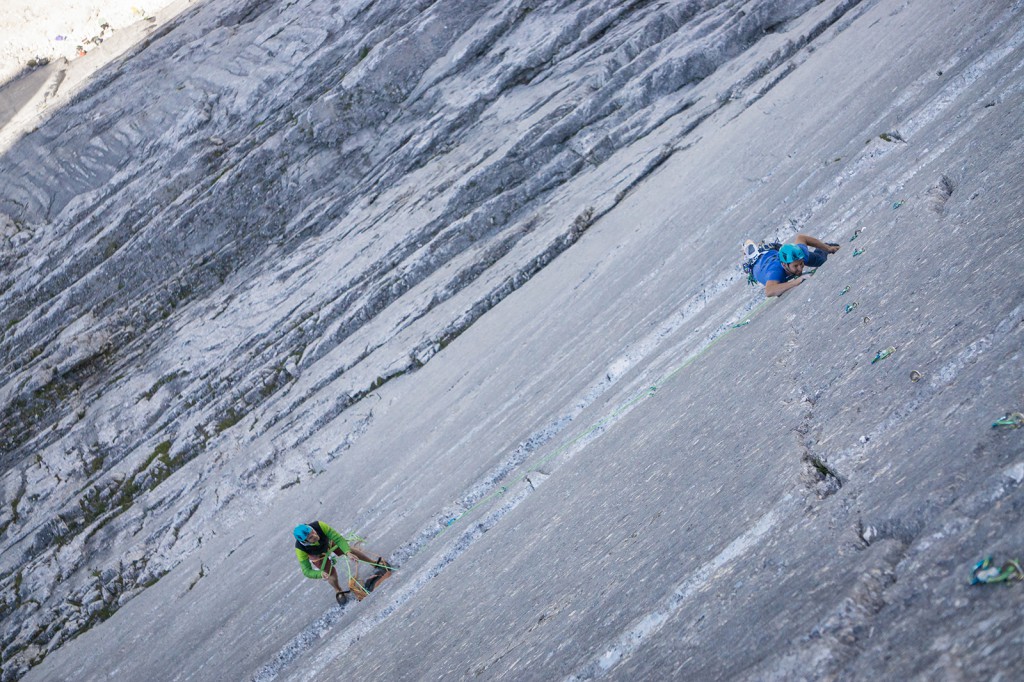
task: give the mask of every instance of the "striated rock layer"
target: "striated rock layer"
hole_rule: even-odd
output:
[[[956,614],[977,626],[986,609],[1010,643],[1021,590],[982,605],[959,593],[979,552],[1014,549],[965,543],[970,526],[1022,540],[1019,516],[989,516],[988,504],[1019,507],[1019,440],[984,423],[968,438],[958,417],[997,418],[1021,398],[1019,226],[1022,74],[1022,8],[955,4],[939,17],[924,4],[837,0],[701,2],[209,1],[189,8],[99,73],[0,158],[0,363],[0,551],[3,678],[86,679],[107,674],[181,678],[306,676],[357,656],[371,677],[802,678],[1021,671],[1021,658],[942,628]],[[328,610],[327,589],[298,578],[286,530],[315,516],[370,537],[369,546],[403,564],[397,580],[359,606]],[[765,310],[734,267],[743,237],[787,236],[806,231],[843,244],[816,278]],[[917,620],[936,628],[917,663],[891,664],[887,655]],[[865,373],[906,372],[918,361],[924,380],[880,386]],[[905,580],[918,569],[940,585],[930,601]],[[943,577],[926,567],[928,547],[945,547]],[[956,300],[969,269],[988,286]],[[897,354],[878,365],[869,356],[892,344]],[[454,636],[445,625],[464,621],[475,626]],[[967,451],[985,462],[966,469]]]

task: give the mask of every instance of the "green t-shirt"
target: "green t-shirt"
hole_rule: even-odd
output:
[[[302,572],[307,578],[316,579],[323,578],[324,570],[315,568],[310,561],[310,556],[317,557],[332,553],[336,548],[343,554],[347,554],[350,548],[347,539],[324,522],[315,521],[308,524],[317,531],[321,540],[315,545],[306,545],[296,542],[295,552],[299,562]]]

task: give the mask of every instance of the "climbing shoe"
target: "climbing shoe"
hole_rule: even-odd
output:
[[[374,576],[381,576],[390,573],[394,567],[387,562],[383,557],[378,557],[375,562],[376,566],[374,572]]]

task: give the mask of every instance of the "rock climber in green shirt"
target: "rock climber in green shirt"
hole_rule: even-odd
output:
[[[326,579],[334,589],[339,604],[345,603],[349,590],[343,590],[339,583],[339,579],[335,564],[335,556],[350,555],[360,561],[375,567],[373,575],[354,589],[361,588],[367,593],[373,590],[380,581],[389,576],[393,567],[382,556],[374,560],[368,555],[350,545],[347,539],[327,524],[320,521],[297,525],[293,532],[296,541],[295,550],[302,572],[309,579]]]

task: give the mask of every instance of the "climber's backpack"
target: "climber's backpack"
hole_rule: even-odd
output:
[[[767,252],[773,250],[778,251],[783,245],[779,242],[766,242],[762,241],[756,245],[756,252],[753,256],[749,256],[745,251],[744,255],[745,259],[741,267],[742,271],[748,275],[747,284],[756,284],[757,282],[754,276],[754,267],[762,255]]]

